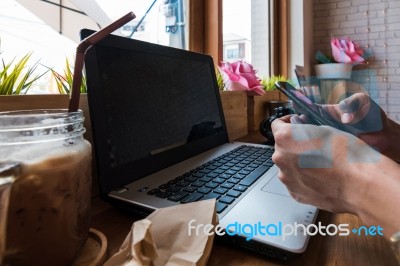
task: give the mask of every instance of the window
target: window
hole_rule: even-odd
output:
[[[65,70],[66,57],[72,63],[79,38],[79,29],[84,28],[98,30],[100,25],[106,25],[132,10],[137,17],[121,29],[118,33],[125,36],[160,44],[179,48],[188,49],[188,8],[189,0],[112,0],[95,0],[97,4],[85,5],[85,1],[30,1],[0,0],[0,48],[1,58],[6,62],[11,62],[15,56],[18,60],[26,54],[33,53],[28,64],[32,65],[37,61],[41,62],[36,70],[37,74],[41,74],[51,68],[61,73]],[[57,92],[51,72],[47,72],[29,91],[29,93],[46,93],[50,91]],[[90,14],[92,18],[86,15]]]
[[[270,5],[270,1],[262,0],[223,0],[222,12],[223,14],[223,61],[230,61],[243,60],[252,64],[257,69],[259,77],[270,76],[270,61],[271,61],[269,49],[270,49]]]
[[[270,55],[286,55],[284,42],[278,44],[270,45],[272,35],[269,26],[272,2],[275,8],[283,10],[287,7],[286,0],[164,0],[160,1],[150,0],[95,0],[101,8],[95,15],[105,12],[112,21],[132,10],[138,18],[121,29],[120,33],[128,37],[133,32],[133,38],[209,54],[213,56],[215,64],[223,60],[234,60],[243,59],[253,64],[261,76],[267,75],[275,64],[271,63],[272,59],[280,63],[288,61],[270,57]],[[79,13],[84,7],[77,7],[85,1],[74,1],[75,5],[67,0],[62,1],[64,6],[78,11],[73,12],[65,8],[60,8],[57,3],[50,4],[46,1],[23,1],[24,6],[13,0],[1,0],[0,5],[1,34],[1,44],[2,58],[11,58],[33,51],[32,62],[37,58],[43,64],[63,72],[66,56],[72,61],[78,39],[77,29],[71,30],[71,26],[92,28],[97,30],[99,26],[91,19]],[[60,10],[77,19],[65,20],[67,16],[62,19],[48,19],[67,27],[66,31],[53,25],[53,30],[45,23],[46,19],[40,17],[39,12],[47,16],[61,14]],[[279,27],[278,33],[286,33],[282,21],[285,17],[280,14],[276,23]],[[278,73],[284,74],[287,67],[276,68]],[[74,42],[62,35],[67,35],[76,41]],[[270,53],[271,47],[280,49]],[[40,83],[47,85],[51,83],[47,80]],[[223,15],[223,6],[226,11]],[[54,8],[48,12],[49,7]],[[93,8],[94,4],[88,7]]]
[[[238,60],[242,58],[239,57],[239,44],[234,44],[232,45],[224,45],[224,61]]]
[[[136,16],[134,20],[126,24],[121,30],[121,34],[128,37],[145,41],[174,47],[184,49],[188,49],[188,25],[187,12],[189,0],[165,0],[161,1],[153,0],[137,0],[133,1],[127,0],[116,0],[112,1],[106,0],[95,0],[105,12],[113,21],[130,11],[134,12]]]
[[[244,47],[238,52],[243,54],[242,58],[246,58],[251,63],[255,66],[261,76],[273,74],[278,74],[287,76],[288,72],[288,0],[190,0],[190,50],[202,52],[209,54],[213,57],[215,64],[217,64],[224,59],[223,43],[227,44],[227,39],[228,33],[240,35],[242,31],[235,30],[241,28],[247,28],[247,35],[242,37],[251,36],[246,38],[249,42],[250,47]],[[228,28],[230,21],[233,21],[234,25],[240,26]],[[223,12],[223,7],[228,6],[228,11]],[[225,24],[225,32],[223,29],[223,24]],[[248,26],[243,26],[245,22]]]

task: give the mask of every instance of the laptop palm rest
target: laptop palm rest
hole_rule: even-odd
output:
[[[293,225],[297,223],[306,225],[314,222],[317,211],[315,207],[298,203],[290,195],[286,188],[279,179],[277,171],[273,171],[274,173],[272,178],[266,178],[258,184],[220,220],[220,224],[225,228],[232,224],[241,225],[241,228],[247,225],[247,233],[250,227],[254,229],[251,239],[254,246],[258,243],[268,243],[272,247],[289,251],[293,253],[299,253],[304,252],[308,243],[309,237],[301,234],[284,236],[278,234],[274,229],[287,224]],[[256,233],[254,225],[270,226],[269,234],[264,234]],[[247,240],[243,240],[244,246],[249,244]],[[242,235],[245,239],[249,235]],[[231,228],[235,228],[233,225]]]
[[[279,180],[278,175],[276,175],[270,180],[269,180],[267,184],[263,187],[262,186],[262,191],[272,193],[279,195],[290,197],[290,194],[285,185]]]

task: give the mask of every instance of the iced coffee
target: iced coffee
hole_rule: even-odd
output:
[[[83,139],[83,116],[80,111],[74,114],[58,111],[43,111],[39,114],[19,114],[17,119],[12,122],[10,118],[4,119],[4,114],[0,113],[0,154],[1,161],[18,161],[20,166],[20,173],[12,185],[9,200],[8,213],[5,239],[6,244],[4,264],[15,265],[70,265],[79,254],[86,240],[89,227],[89,218],[91,183],[91,145]]]

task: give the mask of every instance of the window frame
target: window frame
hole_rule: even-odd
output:
[[[214,63],[219,62],[222,58],[222,0],[189,0],[189,50],[208,54],[212,56],[214,60]]]
[[[223,56],[222,17],[222,0],[189,0],[189,50],[208,54],[212,56],[216,65],[222,60]],[[270,0],[272,17],[271,26],[271,61],[270,74],[281,75],[288,76],[289,57],[288,50],[288,20],[289,0]]]

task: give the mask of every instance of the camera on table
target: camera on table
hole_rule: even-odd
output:
[[[291,114],[295,113],[294,112],[290,107],[285,106],[281,106],[274,109],[274,113],[272,116],[268,117],[261,122],[259,130],[262,135],[267,138],[267,142],[264,144],[270,145],[274,145],[275,143],[274,137],[272,131],[271,125],[274,120],[281,117]]]

